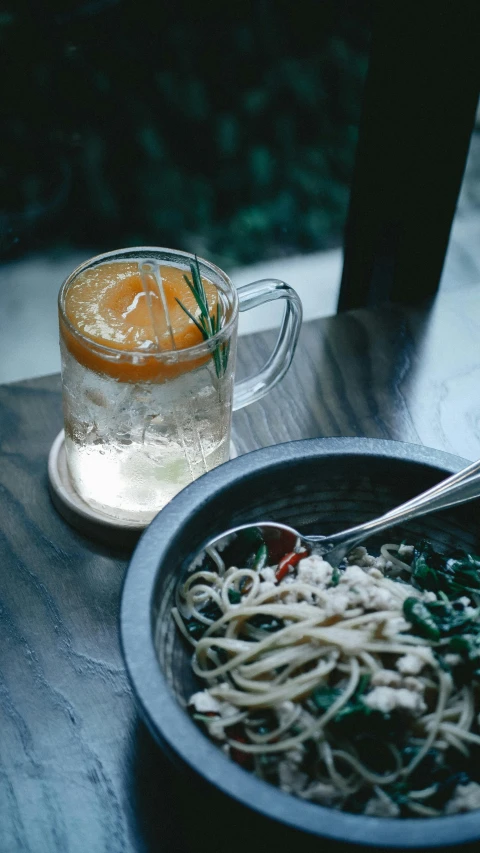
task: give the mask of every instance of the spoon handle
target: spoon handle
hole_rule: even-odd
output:
[[[314,548],[332,556],[332,549],[335,548],[335,557],[340,561],[346,552],[369,536],[400,523],[405,522],[430,512],[437,511],[458,504],[466,502],[480,496],[480,459],[426,491],[377,518],[328,537],[308,537],[309,542],[313,543],[318,542],[319,547]],[[338,556],[341,550],[343,556]]]

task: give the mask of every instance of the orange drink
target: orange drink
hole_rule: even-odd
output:
[[[126,523],[146,524],[183,486],[229,458],[239,296],[226,275],[215,266],[185,253],[162,249],[140,248],[108,253],[83,264],[63,284],[59,298],[59,311],[66,457],[73,488],[87,504],[110,517]],[[284,329],[273,358],[267,363],[265,381],[258,382],[262,374],[239,385],[236,390],[238,407],[264,395],[289,364],[298,332],[298,298],[288,286],[278,282],[266,292],[251,284],[239,292],[242,299],[257,304],[272,298],[286,298],[289,303],[287,325],[292,325],[292,306],[297,306],[296,328]],[[285,339],[293,345],[285,348]]]
[[[174,340],[164,323],[164,307],[156,284],[151,273],[142,281],[138,262],[119,260],[105,263],[80,273],[70,287],[65,298],[65,315],[82,337],[70,334],[65,323],[62,330],[66,345],[79,362],[100,373],[106,373],[119,381],[164,380],[192,368],[192,363],[171,365],[153,358],[130,362],[126,361],[106,362],[91,349],[91,342],[125,352],[155,353],[172,349],[183,350],[201,343],[204,339],[193,321],[179,304],[177,298],[194,316],[199,314],[198,306],[184,278],[187,270],[183,268],[161,265],[159,271]],[[215,309],[218,298],[216,286],[204,279],[204,284],[210,313]],[[160,327],[161,334],[155,334]]]

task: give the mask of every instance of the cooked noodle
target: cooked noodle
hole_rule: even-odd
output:
[[[302,553],[298,542],[286,575],[277,578],[278,564],[231,567],[215,548],[208,549],[207,565],[197,566],[178,589],[173,616],[184,637],[194,648],[192,668],[206,686],[189,701],[194,716],[227,754],[259,776],[307,800],[377,816],[432,816],[480,807],[480,782],[470,770],[471,750],[480,746],[477,685],[460,682],[458,656],[449,652],[451,635],[407,618],[416,601],[425,606],[446,601],[454,617],[476,635],[479,612],[470,599],[461,597],[450,605],[446,595],[421,590],[412,575],[412,548],[390,544],[383,545],[377,559],[357,548],[339,572],[320,558]]]

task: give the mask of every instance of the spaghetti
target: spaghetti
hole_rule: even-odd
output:
[[[201,566],[193,569],[178,589],[173,616],[184,637],[194,648],[192,668],[206,688],[192,695],[189,706],[195,719],[228,756],[256,775],[303,799],[353,812],[377,816],[436,816],[480,808],[480,765],[473,760],[480,745],[479,696],[475,655],[480,659],[480,584],[478,568],[467,554],[456,571],[447,570],[448,560],[435,562],[428,542],[416,547],[385,544],[376,558],[361,548],[353,550],[340,570],[301,549],[299,541],[293,552],[272,564],[267,545],[258,538],[250,555],[230,542],[223,553],[211,548]],[[241,551],[242,566],[233,563]]]

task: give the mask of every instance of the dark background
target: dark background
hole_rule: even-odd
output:
[[[10,0],[0,16],[4,124],[0,146],[0,250],[3,258],[17,257],[33,250],[92,247],[111,248],[134,244],[169,245],[203,254],[226,266],[341,245],[346,216],[369,43],[371,8],[367,0],[228,0],[180,0],[152,3],[143,0]]]

